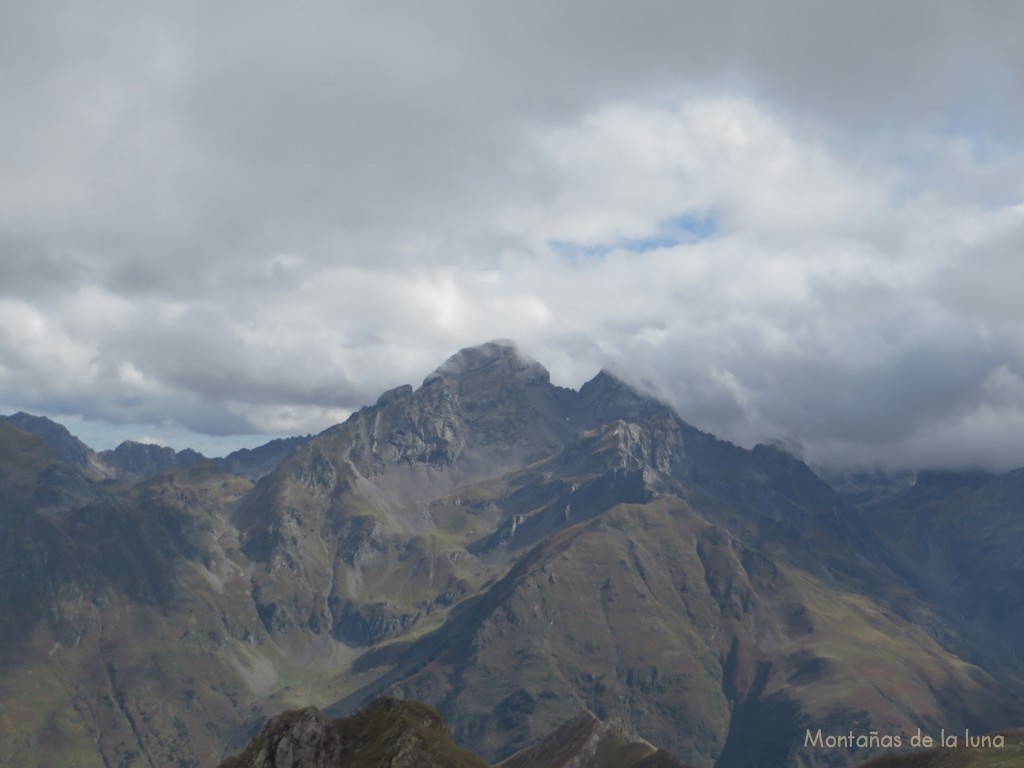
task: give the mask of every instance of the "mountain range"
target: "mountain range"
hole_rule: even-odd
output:
[[[276,439],[254,449],[243,449],[233,452],[222,458],[209,459],[198,452],[187,448],[178,452],[167,446],[126,440],[113,449],[97,452],[72,435],[66,427],[45,417],[19,412],[12,415],[0,415],[0,422],[6,422],[41,438],[61,460],[91,479],[113,479],[121,481],[135,481],[146,480],[159,473],[174,469],[184,469],[206,462],[211,462],[220,469],[255,481],[271,470],[298,447],[311,439],[311,435]]]
[[[603,370],[577,391],[553,385],[546,370],[507,342],[493,342],[457,352],[417,387],[402,385],[319,435],[274,443],[219,459],[134,443],[97,454],[52,421],[17,413],[0,423],[0,765],[214,765],[245,748],[275,713],[316,705],[327,719],[349,717],[373,700],[420,700],[436,707],[460,749],[518,768],[514,758],[587,710],[596,721],[628,722],[638,735],[697,768],[857,765],[871,750],[806,747],[807,732],[994,731],[1024,724],[1022,518],[1024,470],[993,476],[969,472],[823,479],[806,464],[774,446],[741,448],[698,430],[662,403]]]

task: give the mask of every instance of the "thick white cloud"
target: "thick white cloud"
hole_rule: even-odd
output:
[[[47,4],[0,9],[0,94],[6,106],[0,140],[0,406],[74,418],[99,448],[134,434],[213,452],[268,435],[320,430],[398,383],[416,382],[459,347],[498,337],[515,338],[563,384],[577,386],[606,364],[663,395],[691,422],[741,443],[784,437],[815,460],[1006,467],[1024,465],[1022,273],[1024,237],[1023,54],[1015,38],[1024,10],[1009,3],[661,3],[565,2],[496,5],[465,2],[376,6],[348,3]]]

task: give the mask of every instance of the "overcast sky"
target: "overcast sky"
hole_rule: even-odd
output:
[[[607,366],[661,394],[691,423],[741,444],[780,439],[811,460],[904,466],[1024,466],[1024,232],[1024,4],[1007,2],[620,2],[552,0],[508,2],[91,2],[51,0],[0,4],[0,412],[23,410],[58,418],[97,449],[140,438],[216,454],[283,434],[318,432],[398,383],[415,384],[460,347],[507,336],[551,370],[554,382],[575,388]]]

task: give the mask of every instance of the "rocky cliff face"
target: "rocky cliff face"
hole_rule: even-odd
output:
[[[207,460],[205,456],[195,451],[188,449],[179,452],[167,446],[131,441],[124,441],[113,450],[103,451],[97,455],[102,465],[106,467],[115,478],[130,481],[136,481],[148,479],[159,473],[174,469],[185,469]]]

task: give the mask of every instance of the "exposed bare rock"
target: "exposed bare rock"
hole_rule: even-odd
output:
[[[220,768],[487,768],[483,761],[455,746],[442,719],[432,708],[419,702],[405,701],[385,697],[375,701],[354,716],[338,719],[329,719],[315,707],[286,712],[271,719],[242,753],[221,763]]]
[[[498,764],[495,768],[686,768],[685,764],[670,753],[658,749],[642,738],[625,718],[618,717],[602,722],[590,710],[584,710],[566,722],[538,743],[519,752]]]

